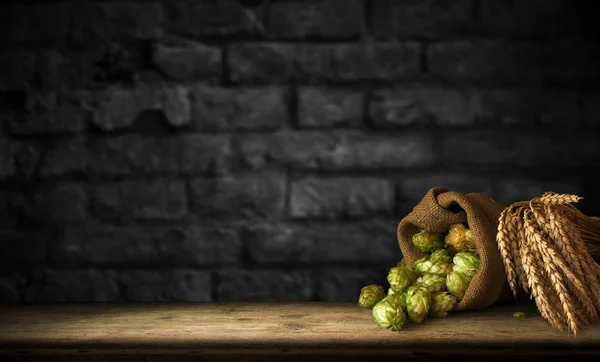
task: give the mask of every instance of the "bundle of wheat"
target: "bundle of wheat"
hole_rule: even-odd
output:
[[[600,253],[600,219],[583,214],[572,204],[581,200],[580,196],[547,192],[541,197],[512,204],[501,213],[496,238],[503,261],[509,285],[515,295],[520,287],[534,299],[541,314],[551,325],[563,331],[568,331],[577,335],[581,327],[599,320],[600,308],[600,267],[589,253]]]

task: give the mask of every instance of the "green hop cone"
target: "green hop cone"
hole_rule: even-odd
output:
[[[412,239],[413,244],[421,251],[425,253],[431,253],[435,251],[444,247],[444,239],[442,235],[437,233],[428,232],[428,231],[423,230],[413,236]]]
[[[431,303],[431,293],[425,287],[418,285],[413,285],[407,289],[406,296],[406,308],[409,320],[416,323],[421,323],[427,316],[429,312]]]
[[[453,310],[453,309],[457,302],[457,298],[445,291],[441,291],[434,294],[432,296],[431,308],[430,309],[429,316],[439,318],[443,318],[448,316],[447,312]]]
[[[445,290],[446,286],[446,279],[444,276],[432,274],[424,274],[423,276],[419,277],[413,285],[418,284],[426,288],[431,294],[439,292]]]
[[[433,274],[443,276],[445,276],[452,271],[452,264],[443,262],[443,261],[432,260],[425,258],[420,258],[414,265],[414,270],[418,273],[422,275],[427,274]]]
[[[362,288],[360,293],[359,298],[358,304],[363,307],[368,308],[373,308],[375,304],[376,304],[386,296],[384,290],[381,286],[377,285],[369,285]]]
[[[470,278],[462,272],[453,271],[449,273],[446,279],[446,285],[448,292],[457,298],[457,300],[461,300],[464,296],[468,287],[470,282]]]
[[[396,292],[402,291],[409,287],[412,283],[413,284],[418,276],[412,269],[411,267],[401,263],[398,263],[396,267],[391,268],[388,274],[387,279],[392,289]]]
[[[392,288],[391,287],[388,289],[387,296],[393,295],[397,295],[404,294],[404,296],[406,292],[404,291],[396,291]]]
[[[464,252],[458,252],[453,259],[454,264],[453,271],[461,272],[471,278],[479,271],[480,265],[480,258],[476,255],[472,253]]]
[[[452,257],[449,253],[447,249],[440,249],[433,252],[430,257],[429,260],[436,261],[438,261],[446,263],[451,263],[452,261]]]
[[[419,259],[409,266],[411,267],[411,268],[416,274],[421,275],[423,274],[419,271],[419,269],[423,263],[429,260],[429,256],[427,256],[420,259]]]
[[[386,328],[390,328],[394,331],[399,331],[406,321],[407,317],[405,312],[406,306],[405,296],[402,294],[396,294],[386,297],[377,303],[373,308],[373,317],[375,322],[379,327]]]

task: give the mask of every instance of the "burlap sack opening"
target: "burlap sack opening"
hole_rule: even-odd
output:
[[[429,190],[420,203],[415,206],[411,212],[400,221],[397,231],[398,242],[403,256],[403,262],[410,264],[427,255],[418,250],[412,243],[412,236],[423,229],[433,232],[446,233],[451,225],[455,223],[465,223],[471,228],[476,238],[476,246],[481,258],[481,265],[480,270],[473,278],[462,300],[456,305],[455,310],[475,309],[488,307],[498,301],[505,301],[513,298],[512,293],[506,279],[503,263],[497,246],[496,237],[499,216],[505,206],[488,197],[475,193],[463,194],[449,191],[445,188],[437,186]]]

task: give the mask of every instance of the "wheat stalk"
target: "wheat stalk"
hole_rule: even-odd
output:
[[[541,201],[547,204],[567,204],[576,203],[583,198],[579,196],[575,195],[563,194],[559,194],[551,192],[546,192],[548,193],[543,194],[541,198],[540,197]]]
[[[512,217],[512,222],[516,231],[515,235],[516,241],[517,255],[515,263],[517,271],[518,282],[522,289],[525,293],[530,293],[530,289],[528,284],[526,275],[525,270],[523,266],[523,260],[521,257],[517,257],[520,255],[519,250],[524,247],[523,244],[525,242],[524,233],[524,225],[523,220],[521,212],[524,208],[519,208]]]
[[[516,251],[513,242],[514,236],[509,231],[505,231],[505,229],[509,228],[512,223],[508,220],[509,214],[507,209],[503,210],[499,218],[498,232],[496,236],[496,239],[500,253],[501,253],[509,285],[515,296],[517,291],[517,286],[516,279],[517,281],[516,269],[513,260],[515,259]]]

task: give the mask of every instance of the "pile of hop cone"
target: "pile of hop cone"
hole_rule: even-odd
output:
[[[374,321],[379,327],[388,328],[394,331],[399,331],[406,322],[422,323],[427,317],[442,318],[448,316],[455,306],[464,296],[474,275],[479,271],[480,259],[476,251],[474,235],[469,228],[461,223],[451,225],[449,231],[444,234],[430,232],[423,229],[412,237],[412,241],[416,248],[429,255],[410,265],[399,262],[389,270],[387,277],[390,286],[387,292],[380,285],[367,285],[361,289],[358,304],[363,307],[372,309]]]

